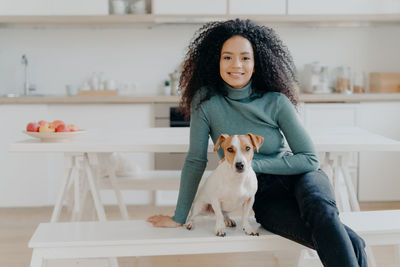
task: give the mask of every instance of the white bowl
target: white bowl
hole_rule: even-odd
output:
[[[87,131],[83,130],[78,130],[80,131],[70,132],[34,132],[24,131],[22,132],[26,134],[33,137],[38,138],[43,142],[65,142],[70,140],[70,139],[82,134],[87,133]]]

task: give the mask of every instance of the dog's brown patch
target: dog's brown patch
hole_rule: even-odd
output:
[[[239,137],[240,142],[240,146],[242,153],[245,157],[248,163],[249,162],[253,159],[254,153],[253,145],[249,136],[241,135]]]

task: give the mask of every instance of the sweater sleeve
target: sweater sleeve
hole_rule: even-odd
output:
[[[190,143],[189,150],[184,163],[181,176],[178,200],[173,220],[179,223],[185,223],[201,179],[207,164],[207,154],[210,129],[208,120],[201,106],[197,109],[195,109],[196,105],[194,100],[192,106],[190,124]]]
[[[281,95],[277,100],[277,111],[275,116],[280,129],[284,135],[293,154],[288,153],[282,157],[278,157],[275,155],[258,155],[258,157],[252,161],[253,170],[257,173],[263,173],[289,175],[299,174],[315,170],[319,167],[318,159],[311,139],[299,120],[293,105],[285,95]]]

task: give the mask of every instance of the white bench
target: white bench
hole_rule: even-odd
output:
[[[126,221],[82,222],[52,223],[40,223],[29,243],[29,247],[34,249],[30,267],[42,267],[47,259],[107,258],[137,256],[176,255],[191,254],[224,253],[260,251],[278,251],[295,250],[300,252],[305,247],[260,228],[260,236],[246,236],[239,226],[233,229],[227,229],[227,237],[218,237],[214,235],[214,229],[215,223],[214,219],[206,219],[196,225],[195,229],[189,231],[182,227],[178,228],[155,228],[144,220]],[[368,245],[400,245],[400,210],[391,210],[389,211],[374,211],[345,213],[341,214],[342,222],[351,227],[362,236]]]

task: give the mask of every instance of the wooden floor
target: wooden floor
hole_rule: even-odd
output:
[[[38,224],[41,222],[49,221],[52,209],[51,207],[43,207],[39,208],[0,208],[0,267],[22,267],[29,266],[30,259],[32,251],[27,246],[29,240]],[[250,266],[254,267],[263,266],[273,266],[286,267],[293,266],[295,262],[294,255],[287,255],[276,257],[273,254],[261,252],[255,253],[245,253],[202,255],[170,256],[127,258],[119,258],[120,267],[127,267],[172,266],[177,267],[218,266],[222,267],[227,266]],[[174,208],[168,207],[132,206],[128,208],[131,219],[138,219],[145,218],[154,214],[168,214],[172,215]],[[373,247],[373,249],[379,267],[394,267],[394,248],[389,246]],[[78,261],[50,262],[49,266],[65,267],[68,266],[94,266],[98,267],[103,266],[107,266],[104,260]],[[362,210],[400,209],[400,202],[374,202],[372,203],[361,203]],[[110,220],[117,220],[121,218],[117,208],[113,206],[106,208],[107,215]],[[68,219],[68,214],[64,210],[63,215],[64,220]]]

